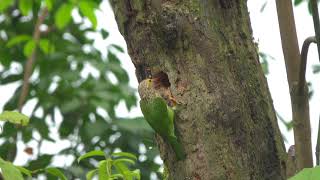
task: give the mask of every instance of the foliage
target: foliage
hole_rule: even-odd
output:
[[[309,0],[294,0],[294,5],[297,6],[301,4],[303,3],[301,2],[307,2],[308,4],[308,10],[311,15],[312,10],[311,12],[311,1]],[[319,2],[319,0],[316,1]]]
[[[291,180],[312,180],[319,179],[320,175],[320,168],[318,165],[317,167],[311,168],[305,168],[298,173],[294,176],[288,179]]]
[[[267,75],[269,74],[269,64],[268,62],[271,58],[271,60],[275,60],[273,59],[275,58],[263,52],[259,52],[259,55],[260,63],[262,67],[264,74]]]
[[[84,159],[95,156],[102,156],[106,159],[100,161],[98,165],[98,168],[92,170],[88,172],[86,176],[88,180],[90,180],[96,175],[94,174],[98,174],[98,178],[102,180],[109,180],[121,178],[122,179],[135,179],[140,180],[140,171],[136,169],[136,170],[131,171],[128,167],[127,165],[134,165],[137,160],[136,156],[130,153],[122,152],[114,153],[109,157],[106,156],[103,151],[101,151],[95,150],[97,151],[92,151],[85,154],[79,157],[78,160],[79,162]]]
[[[70,166],[63,168],[67,178],[79,177],[84,179],[87,170],[94,168],[92,164],[84,162],[79,165],[76,161],[76,157],[93,149],[97,149],[107,152],[113,152],[118,149],[145,157],[136,165],[141,171],[141,179],[149,179],[151,172],[157,172],[161,165],[154,163],[154,158],[159,154],[154,144],[150,140],[153,136],[153,131],[142,118],[120,118],[115,110],[121,102],[129,110],[136,105],[135,89],[129,87],[129,78],[117,55],[124,52],[122,48],[114,44],[105,47],[106,51],[100,52],[94,45],[94,40],[88,37],[93,34],[101,34],[104,39],[108,38],[108,32],[99,26],[99,22],[94,11],[98,11],[102,0],[72,0],[68,1],[58,0],[21,0],[17,1],[9,0],[2,0],[0,4],[0,85],[15,84],[17,88],[12,90],[13,94],[3,108],[7,111],[12,111],[16,109],[22,89],[23,70],[29,57],[36,51],[32,75],[30,79],[30,88],[25,104],[36,102],[31,111],[29,126],[15,129],[14,125],[5,122],[1,135],[0,155],[6,160],[13,161],[17,151],[23,151],[17,148],[17,140],[27,144],[31,142],[37,142],[36,158],[26,163],[26,168],[32,171],[41,168],[52,166],[52,159],[57,155],[74,157],[74,161],[70,162]],[[39,150],[44,142],[56,143],[62,140],[69,140],[71,145],[53,155]],[[34,40],[35,25],[39,16],[45,9],[49,10],[40,29],[40,37],[39,41]],[[82,19],[77,20],[70,15],[78,12]],[[53,138],[52,133],[57,128],[59,138]],[[91,27],[87,26],[85,19],[91,21]],[[140,146],[147,147],[145,151],[139,151]],[[39,174],[46,172],[41,170]]]
[[[135,179],[140,180],[140,171],[138,170],[130,171],[126,164],[127,163],[134,165],[137,160],[136,156],[130,153],[122,152],[114,153],[110,156],[117,158],[113,160],[111,157],[107,158],[103,151],[92,151],[87,153],[83,155],[78,158],[78,162],[84,159],[94,156],[105,156],[107,159],[99,161],[99,168],[89,171],[86,176],[87,180],[91,180],[97,172],[98,173],[99,179],[106,180],[119,179],[117,178],[128,179]],[[30,177],[34,174],[38,173],[42,171],[57,177],[62,180],[67,180],[64,174],[57,168],[50,167],[43,169],[39,169],[32,171],[25,168],[19,166],[15,166],[10,162],[4,160],[0,157],[0,168],[4,179],[24,180],[23,179],[22,173]],[[18,121],[16,120],[22,118],[26,118],[26,116],[17,112],[11,112],[5,111],[4,113],[0,114],[0,118],[1,117],[8,120],[8,122],[16,124],[20,124],[20,120]],[[117,173],[112,174],[113,170],[112,167],[115,167]],[[24,125],[28,125],[26,121]]]
[[[24,126],[28,124],[29,122],[29,118],[25,115],[15,111],[4,111],[4,112],[0,114],[0,121],[7,121],[12,123],[17,124]]]
[[[22,172],[23,173],[29,177],[33,176],[30,174],[34,174],[39,172],[44,171],[55,176],[60,178],[61,180],[65,180],[67,179],[64,175],[59,169],[50,167],[45,169],[39,169],[32,172],[20,166],[16,166],[14,165],[10,162],[3,160],[0,156],[0,167],[2,174],[3,178],[6,179],[23,180]],[[12,111],[6,111],[0,114],[0,120],[4,120],[14,124],[24,125],[24,126],[28,124],[29,122],[29,118],[25,115],[18,112]]]

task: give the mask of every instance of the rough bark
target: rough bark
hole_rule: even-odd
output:
[[[204,0],[200,1],[192,0],[113,0],[113,5],[119,27],[126,40],[129,53],[136,68],[137,77],[139,81],[147,77],[147,71],[156,72],[162,71],[168,74],[172,93],[178,103],[176,119],[176,127],[181,141],[187,154],[187,158],[183,161],[177,161],[171,149],[162,141],[158,139],[161,156],[169,171],[170,179],[178,180],[189,179],[202,180],[219,179],[285,179],[285,155],[283,142],[280,134],[266,81],[259,63],[256,46],[253,41],[249,18],[245,0]]]

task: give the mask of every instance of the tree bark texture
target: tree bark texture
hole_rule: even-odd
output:
[[[169,78],[171,91],[178,104],[175,123],[179,138],[187,154],[187,158],[182,161],[177,161],[173,152],[169,146],[160,139],[157,140],[162,158],[169,171],[170,179],[179,180],[188,179],[192,180],[255,179],[285,179],[285,162],[286,156],[266,80],[260,66],[256,46],[253,41],[248,12],[245,0],[120,0],[113,0],[112,3],[119,28],[127,43],[129,53],[136,68],[136,74],[139,81],[146,79],[149,70],[152,74],[161,71],[167,74]]]

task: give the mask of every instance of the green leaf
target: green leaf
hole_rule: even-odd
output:
[[[83,155],[78,158],[78,163],[82,160],[88,158],[88,157],[99,156],[105,156],[105,153],[103,151],[99,150],[94,150],[92,151],[91,151]]]
[[[101,30],[100,32],[104,40],[105,39],[109,36],[109,34],[106,30],[102,29]]]
[[[118,152],[116,153],[112,153],[112,156],[117,157],[126,157],[131,158],[135,160],[137,160],[137,157],[133,154],[126,152]]]
[[[32,177],[31,171],[21,166],[15,166],[20,172],[28,176],[28,177]]]
[[[66,3],[61,6],[60,7],[57,11],[55,15],[55,25],[60,29],[64,28],[70,21],[72,17],[71,16],[71,12],[74,7],[73,4],[67,3]]]
[[[19,170],[10,162],[4,161],[1,157],[0,160],[0,167],[2,171],[2,174],[5,180],[23,180],[23,177]]]
[[[45,154],[41,155],[38,159],[30,161],[29,164],[28,168],[31,170],[43,169],[44,168],[48,166],[51,162],[53,155],[52,155]]]
[[[52,43],[49,43],[51,42],[47,39],[41,39],[39,42],[39,46],[42,51],[46,54],[53,53],[54,51],[54,47]]]
[[[33,135],[32,137],[33,129],[29,126],[25,127],[27,128],[23,128],[21,134],[22,132],[22,139],[24,143],[30,142],[29,141],[32,139]]]
[[[97,5],[92,1],[85,0],[81,0],[79,4],[79,8],[81,13],[86,17],[89,19],[92,24],[93,28],[96,29],[97,23],[97,19],[94,11]]]
[[[1,0],[0,7],[0,12],[3,12],[5,10],[9,7],[13,5],[14,1],[15,0]]]
[[[107,160],[104,160],[99,162],[98,170],[99,180],[108,180],[110,175],[109,173],[108,175],[107,166]]]
[[[317,167],[311,168],[305,168],[299,172],[299,173],[294,176],[288,179],[291,180],[312,180],[319,179],[320,175],[320,168],[318,165]]]
[[[313,73],[319,73],[320,71],[320,65],[314,65],[313,68]]]
[[[45,169],[46,172],[59,178],[62,180],[67,180],[66,176],[57,168],[50,167]]]
[[[10,75],[9,75],[5,77],[0,79],[0,84],[3,85],[11,83],[17,81],[21,80],[23,76],[22,74],[12,74]]]
[[[54,142],[56,142],[51,138],[50,138],[49,134],[50,134],[48,125],[46,124],[44,119],[42,119],[35,117],[31,117],[32,121],[30,123],[31,126],[32,124],[33,130],[37,130],[41,136],[43,138],[49,141]]]
[[[294,5],[296,6],[303,2],[303,0],[294,0]]]
[[[22,42],[27,41],[32,39],[33,38],[29,35],[20,35],[16,36],[10,39],[9,42],[5,45],[10,48],[11,47]]]
[[[268,61],[262,61],[260,64],[265,75],[268,75],[269,73],[269,66]]]
[[[124,175],[126,179],[130,179],[131,178],[127,178],[127,174],[129,173],[126,173],[130,171],[126,165],[120,162],[116,162],[112,164],[114,165],[116,169],[119,173]]]
[[[139,169],[135,169],[137,170],[132,171],[132,175],[136,178],[138,179],[136,180],[140,180],[141,178],[141,174]]]
[[[112,173],[112,169],[113,161],[111,158],[109,158],[105,161],[107,162],[106,165],[107,174],[109,177]]]
[[[34,40],[32,39],[30,40],[26,43],[24,47],[24,51],[23,51],[25,56],[27,57],[31,56],[33,52],[36,47],[36,44]]]
[[[121,174],[112,174],[110,177],[110,179],[116,179],[116,180],[120,179],[124,179],[124,176]]]
[[[9,49],[4,47],[5,46],[0,46],[0,55],[1,53],[0,59],[0,63],[3,67],[4,66],[5,69],[9,69],[12,62],[12,60],[13,58],[11,57],[14,57],[12,53],[10,53]]]
[[[264,10],[268,2],[267,0],[266,2],[263,2],[265,3],[261,6],[260,10],[261,14]]]
[[[96,169],[89,171],[86,175],[86,179],[88,180],[92,180],[94,176],[94,174],[95,176],[98,171],[98,169]]]
[[[115,44],[111,44],[111,47],[113,47],[119,51],[120,52],[124,53],[124,52],[123,48]]]
[[[24,16],[27,16],[32,7],[33,1],[34,0],[19,0],[19,8],[21,12]]]
[[[123,158],[114,160],[113,159],[114,163],[126,163],[133,164],[134,166],[135,163],[136,162],[130,159]]]
[[[48,10],[51,11],[53,6],[53,0],[45,0],[45,3]]]
[[[0,114],[0,121],[7,121],[11,123],[22,125],[24,126],[28,124],[29,122],[29,117],[25,115],[15,111],[4,111],[4,112]]]

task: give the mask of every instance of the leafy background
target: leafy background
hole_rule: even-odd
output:
[[[25,151],[22,155],[28,160],[24,166],[30,170],[34,170],[48,166],[62,166],[65,174],[71,179],[78,177],[85,180],[85,173],[96,165],[98,159],[79,163],[75,160],[81,155],[92,150],[101,150],[110,154],[116,151],[124,151],[136,154],[139,158],[139,164],[135,167],[141,170],[142,179],[149,179],[151,174],[160,177],[158,171],[161,165],[153,160],[158,156],[158,151],[153,142],[153,132],[142,117],[126,118],[116,111],[122,102],[129,112],[137,103],[136,90],[129,85],[130,78],[123,67],[119,58],[124,52],[123,48],[116,44],[106,44],[97,48],[95,39],[105,40],[109,38],[109,32],[98,23],[106,23],[102,17],[98,22],[96,14],[101,12],[101,0],[72,0],[68,1],[58,0],[2,0],[0,4],[0,59],[2,67],[0,73],[0,86],[13,84],[17,87],[12,89],[13,95],[5,104],[2,110],[14,110],[18,108],[18,102],[23,82],[23,67],[36,48],[35,61],[31,78],[29,94],[26,98],[27,107],[22,110],[30,115],[30,124],[24,128],[20,128],[8,123],[3,125],[3,130],[0,136],[1,140],[0,153],[2,158],[12,162],[16,157],[17,152]],[[44,10],[49,10],[40,28],[41,36],[38,42],[33,37],[36,22],[40,15]],[[18,148],[18,144],[24,144],[24,149]],[[51,175],[44,175],[52,179]],[[56,147],[51,145],[57,143]]]

